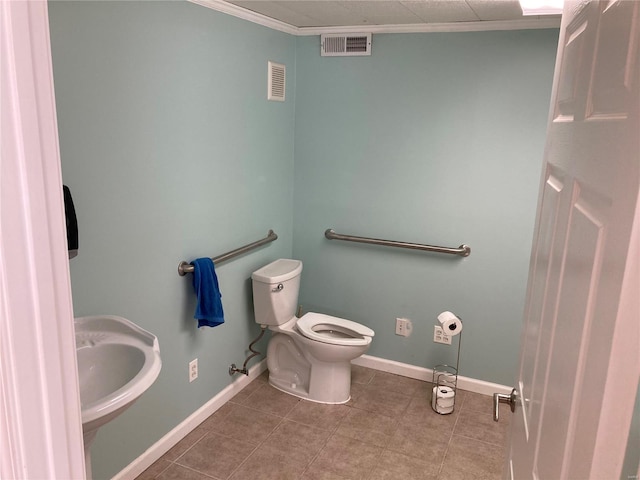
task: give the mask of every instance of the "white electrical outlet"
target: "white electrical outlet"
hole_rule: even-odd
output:
[[[398,335],[404,336],[405,325],[404,320],[405,319],[400,318],[396,318],[396,328],[395,332],[397,336]]]
[[[396,318],[396,335],[407,337],[411,335],[412,331],[412,324],[411,320],[404,318]]]
[[[435,324],[434,329],[434,335],[433,340],[435,343],[439,343],[451,345],[452,341],[450,335],[446,335],[441,327]]]
[[[196,358],[189,363],[189,382],[193,382],[198,376],[198,359]]]

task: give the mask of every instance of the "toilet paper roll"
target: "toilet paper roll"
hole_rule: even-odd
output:
[[[456,315],[449,311],[446,311],[439,314],[437,318],[443,330],[446,335],[452,336],[460,334],[463,328],[462,322]]]
[[[455,400],[455,390],[449,387],[441,386],[434,386],[432,392],[432,409],[440,414],[448,414],[453,412]]]

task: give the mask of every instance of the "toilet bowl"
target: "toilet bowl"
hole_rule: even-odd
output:
[[[276,388],[289,394],[311,401],[330,404],[341,404],[350,400],[351,361],[367,351],[375,333],[370,328],[349,320],[313,312],[307,313],[299,318],[295,316],[302,268],[302,261],[289,259],[279,259],[254,272],[252,278],[255,318],[257,323],[267,327],[273,332],[267,350],[267,365],[269,372],[269,383]]]

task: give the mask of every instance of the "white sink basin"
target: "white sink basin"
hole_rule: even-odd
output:
[[[161,368],[161,362],[157,338],[125,318],[114,316],[96,316],[80,317],[75,319],[75,331],[79,378],[81,406],[87,473],[90,474],[90,464],[89,449],[99,427],[110,421],[125,410],[151,386],[158,376]]]

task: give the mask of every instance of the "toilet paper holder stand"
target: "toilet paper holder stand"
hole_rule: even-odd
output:
[[[453,413],[455,406],[456,395],[461,342],[462,332],[457,335],[458,339],[458,346],[457,357],[455,366],[440,364],[433,367],[432,380],[433,385],[431,406],[434,411],[441,415],[447,415]]]

